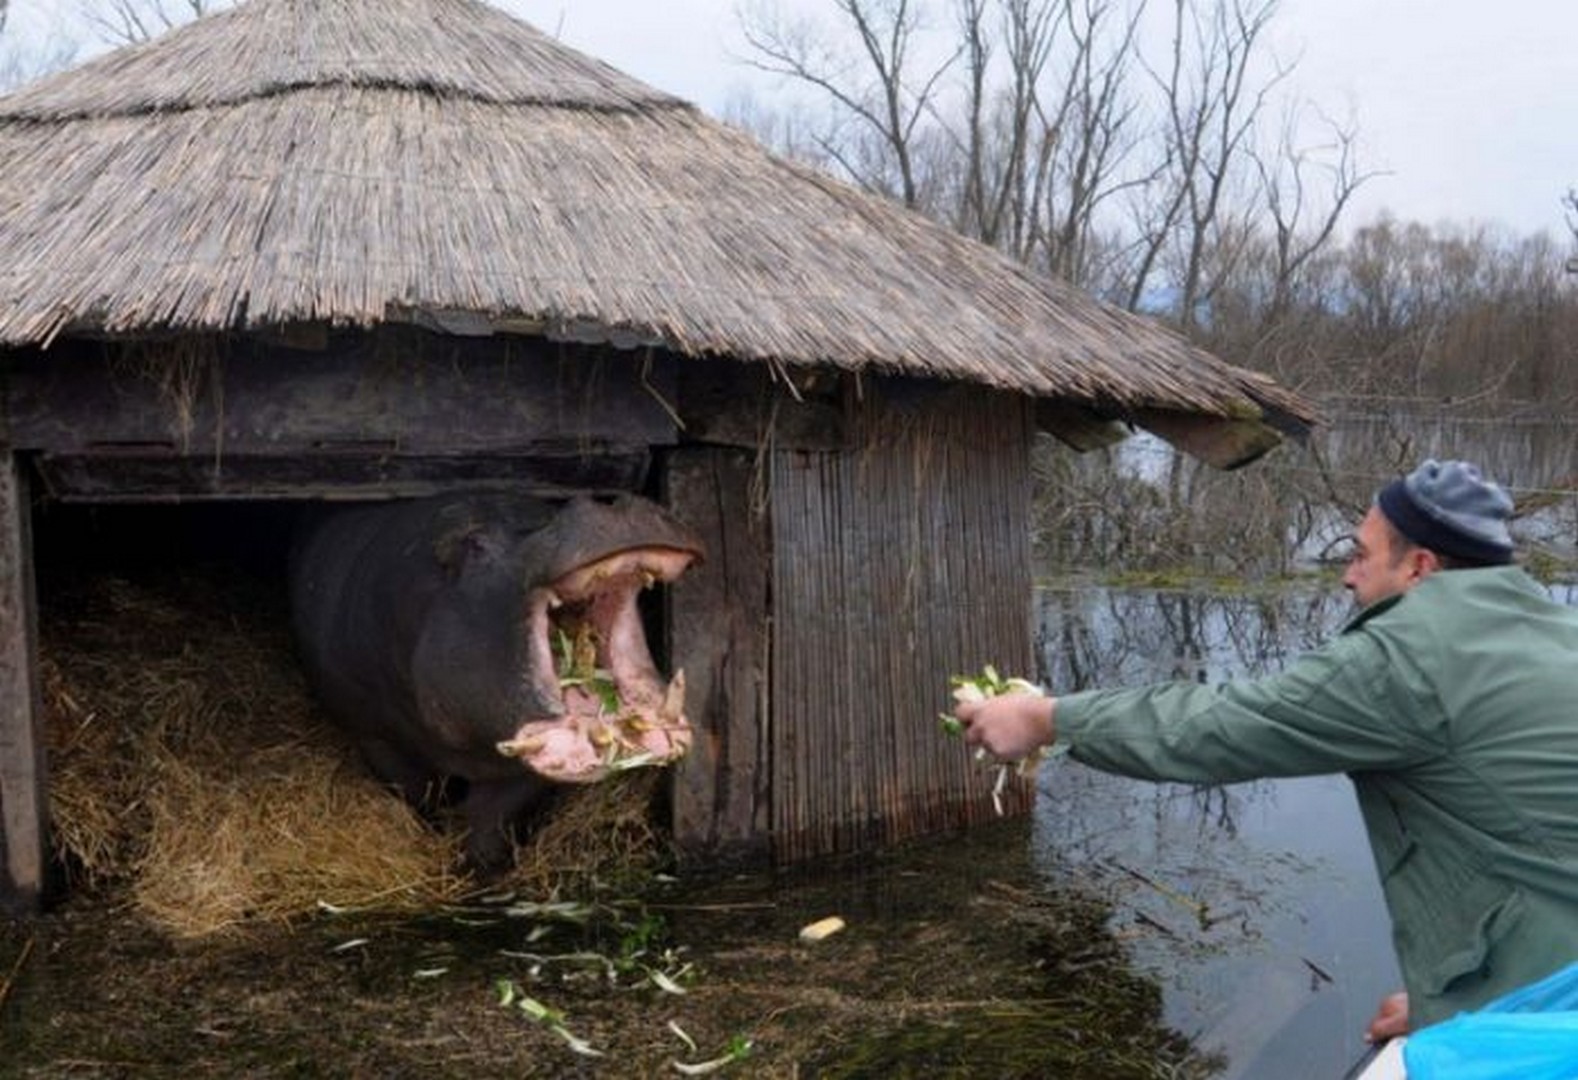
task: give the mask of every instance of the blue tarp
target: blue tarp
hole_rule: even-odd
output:
[[[1410,1035],[1403,1049],[1408,1080],[1578,1080],[1578,962],[1540,981],[1500,997],[1472,1013],[1465,1013]]]

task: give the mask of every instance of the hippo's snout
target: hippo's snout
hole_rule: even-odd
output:
[[[507,849],[512,826],[554,781],[592,782],[622,768],[672,761],[689,747],[691,732],[684,716],[683,677],[664,680],[651,659],[636,601],[642,589],[677,578],[702,555],[698,537],[659,505],[632,495],[604,502],[582,497],[562,506],[512,492],[456,492],[427,498],[353,507],[328,507],[304,517],[291,563],[292,620],[306,672],[331,717],[356,739],[373,770],[416,803],[428,803],[449,776],[463,778],[468,858],[477,866],[493,865]]]

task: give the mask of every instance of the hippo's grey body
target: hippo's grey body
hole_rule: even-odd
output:
[[[408,501],[347,507],[315,515],[298,538],[291,565],[292,621],[308,678],[331,717],[354,738],[371,768],[416,804],[430,804],[448,779],[464,779],[469,858],[480,867],[496,867],[509,855],[509,825],[560,781],[604,776],[586,755],[670,760],[688,745],[688,728],[647,653],[634,600],[640,587],[677,576],[700,551],[695,538],[657,505],[628,495],[610,505],[582,498],[563,506],[524,496],[492,493],[463,493]],[[563,644],[571,633],[587,644],[588,658],[608,686],[620,684],[617,712],[561,687]]]

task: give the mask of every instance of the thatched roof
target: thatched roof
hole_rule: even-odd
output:
[[[360,326],[404,320],[663,348],[685,355],[959,379],[1117,409],[1172,408],[1303,428],[1309,408],[1266,378],[1222,364],[1151,322],[1103,305],[915,214],[772,155],[747,137],[475,0],[256,0],[0,97],[0,346],[44,345],[60,335],[240,331],[307,322]]]

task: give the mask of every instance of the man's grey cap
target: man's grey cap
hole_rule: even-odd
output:
[[[1407,476],[1384,487],[1377,497],[1377,503],[1388,520],[1411,542],[1439,553],[1478,563],[1503,564],[1512,561],[1513,543],[1507,524],[1513,509],[1513,501],[1499,485],[1482,477],[1475,465],[1460,461],[1439,461],[1427,460]]]

